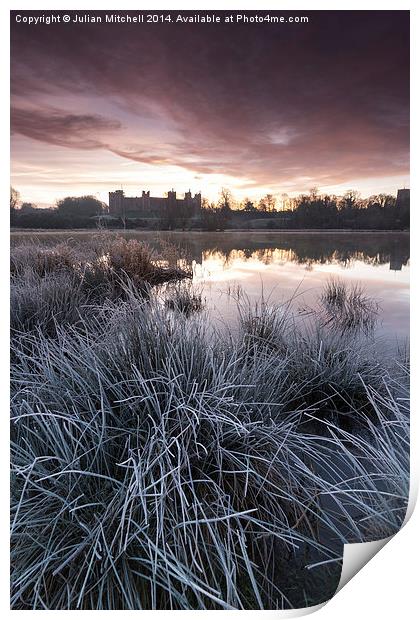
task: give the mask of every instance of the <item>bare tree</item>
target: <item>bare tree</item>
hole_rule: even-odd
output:
[[[377,196],[378,202],[382,208],[389,208],[395,206],[396,200],[397,199],[393,196],[388,194],[382,193]]]
[[[258,210],[265,212],[274,212],[276,209],[276,198],[271,194],[267,194],[267,195],[260,199],[258,206]]]
[[[20,199],[20,194],[15,188],[11,187],[10,187],[10,209],[14,210],[17,209]]]
[[[361,197],[360,192],[350,189],[344,194],[339,202],[338,207],[342,210],[349,209],[353,209],[357,208],[361,206]]]
[[[286,210],[289,209],[289,202],[290,202],[288,194],[284,192],[284,193],[281,194],[282,208],[282,210]]]
[[[232,193],[229,189],[223,187],[220,192],[219,201],[218,199],[218,204],[225,216],[228,216],[234,205],[234,201]]]
[[[315,186],[309,189],[309,196],[311,201],[312,201],[316,200],[319,196],[319,191],[318,187]]]
[[[256,211],[255,205],[254,204],[249,198],[245,198],[242,203],[242,210],[246,212],[252,212]]]

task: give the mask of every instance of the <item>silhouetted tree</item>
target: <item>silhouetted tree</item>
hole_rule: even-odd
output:
[[[276,199],[272,194],[268,194],[259,200],[258,209],[263,212],[269,212],[271,213],[275,211],[276,205]]]
[[[10,188],[10,208],[13,209],[17,209],[20,199],[20,194],[15,188],[11,187]]]
[[[18,204],[19,204],[20,196],[19,192],[14,188],[10,186],[10,224],[11,226],[15,226],[17,222]]]
[[[229,189],[223,187],[220,192],[218,203],[218,205],[222,212],[225,217],[229,217],[231,215],[231,211],[234,205],[234,201],[232,193]]]
[[[226,210],[219,206],[214,205],[214,203],[209,205],[207,201],[203,201],[202,206],[200,218],[202,227],[208,231],[224,230],[225,226],[228,218],[226,212]]]
[[[22,213],[26,213],[31,212],[35,209],[37,208],[36,204],[28,202],[23,202],[21,205],[20,212]]]
[[[242,203],[242,210],[245,212],[249,213],[256,212],[257,210],[255,207],[254,203],[248,198],[245,198]]]
[[[337,206],[338,206],[339,210],[349,210],[361,207],[360,192],[353,190],[347,190],[340,200]]]
[[[68,216],[90,217],[101,214],[106,209],[106,205],[92,195],[85,195],[87,196],[75,197],[67,197],[58,201],[57,204],[57,209],[60,214]]]
[[[319,191],[318,187],[315,186],[309,189],[309,197],[312,202],[316,201],[319,196]]]
[[[396,197],[383,193],[362,200],[359,193],[350,189],[341,197],[325,194],[320,194],[317,188],[312,188],[309,192],[292,199],[283,194],[282,199],[287,201],[288,210],[275,211],[275,196],[268,194],[259,201],[260,210],[248,197],[243,200],[240,209],[232,210],[233,200],[230,190],[223,188],[217,206],[203,198],[200,222],[201,227],[207,230],[224,230],[228,222],[235,227],[241,227],[244,221],[251,226],[248,215],[253,214],[255,218],[263,220],[260,226],[272,229],[297,228],[316,228],[325,229],[342,228],[375,230],[398,229],[408,229],[410,220],[410,209],[409,198],[402,203],[396,204]],[[10,200],[12,226],[39,228],[92,228],[98,224],[98,215],[106,215],[106,206],[93,196],[69,197],[59,201],[54,209],[41,209],[28,202],[23,203],[21,208],[16,208],[20,201],[18,192],[11,187]],[[113,220],[112,224],[130,228],[153,226],[164,229],[185,228],[191,217],[189,209],[176,208],[171,204],[159,220],[141,222],[135,218],[122,219],[118,222]]]
[[[366,203],[367,208],[371,207],[376,205],[382,208],[386,209],[394,207],[396,202],[396,198],[388,194],[382,193],[377,195],[371,196],[367,199]]]
[[[287,210],[291,209],[293,202],[289,197],[287,193],[285,193],[285,192],[281,194],[282,210]]]

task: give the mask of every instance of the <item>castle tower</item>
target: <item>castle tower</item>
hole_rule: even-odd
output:
[[[146,191],[142,190],[141,203],[141,214],[146,216],[151,214],[150,213],[150,191]]]
[[[109,211],[110,215],[116,216],[118,217],[123,215],[124,211],[124,190],[117,190],[113,192],[109,192]]]
[[[400,207],[403,206],[409,206],[410,204],[410,189],[403,188],[405,189],[398,189],[397,194],[396,202],[396,206]]]
[[[194,204],[194,210],[197,214],[200,213],[201,209],[202,202],[201,191],[200,193],[196,193],[194,196],[193,202]]]

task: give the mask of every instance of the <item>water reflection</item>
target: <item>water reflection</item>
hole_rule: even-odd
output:
[[[255,250],[247,249],[243,250],[233,249],[227,252],[222,251],[218,249],[205,249],[201,252],[201,256],[195,258],[196,262],[205,262],[216,259],[221,261],[225,268],[229,267],[232,263],[238,260],[246,261],[251,260],[256,260],[266,265],[274,263],[280,266],[288,262],[292,262],[306,266],[306,270],[311,270],[313,265],[318,264],[338,264],[345,268],[352,268],[355,264],[360,261],[373,266],[389,264],[389,268],[394,271],[401,271],[403,266],[407,266],[409,259],[408,254],[403,251],[398,245],[397,247],[392,247],[390,253],[380,253],[370,256],[363,252],[359,251],[348,252],[343,253],[336,250],[328,254],[323,254],[318,257],[298,254],[296,251],[290,249],[268,248]]]
[[[193,233],[183,238],[181,234],[174,233],[168,237],[187,251],[193,260],[199,263],[215,257],[223,258],[224,266],[228,266],[239,257],[243,260],[257,260],[264,264],[276,263],[280,265],[289,262],[305,265],[309,270],[313,264],[337,264],[351,268],[358,260],[373,266],[389,264],[390,270],[401,271],[409,262],[409,238],[407,233],[363,233],[309,233],[285,234],[221,233]]]
[[[381,308],[381,318],[377,328],[386,338],[401,341],[407,337],[409,332],[409,235],[401,233],[377,234],[287,234],[215,233],[211,234],[170,235],[170,241],[180,247],[180,251],[193,263],[194,281],[202,287],[212,316],[222,322],[232,322],[236,316],[236,306],[228,292],[234,285],[239,285],[251,301],[257,300],[263,293],[275,303],[284,301],[294,295],[296,308],[313,303],[326,281],[333,275],[351,283],[360,282],[368,294],[378,300]]]
[[[405,232],[333,232],[265,232],[259,231],[210,233],[189,231],[185,232],[123,231],[116,233],[127,238],[136,238],[167,253],[165,246],[169,244],[179,249],[181,253],[192,261],[199,263],[217,255],[222,258],[226,266],[239,257],[243,260],[255,259],[264,264],[292,262],[304,265],[310,269],[313,264],[339,264],[344,267],[352,267],[356,261],[361,261],[372,266],[389,264],[389,268],[394,271],[401,271],[409,262],[409,234]],[[83,244],[98,236],[96,231],[86,231],[58,232],[40,231],[12,232],[11,245],[35,241],[42,244],[48,245],[63,241]]]
[[[286,300],[297,293],[296,305],[310,304],[320,292],[327,279],[334,275],[352,283],[357,282],[362,284],[368,294],[379,301],[382,311],[380,328],[386,337],[400,340],[409,335],[409,233],[377,233],[309,232],[293,233],[253,231],[212,233],[182,232],[126,231],[125,236],[143,241],[155,248],[160,256],[166,258],[172,253],[172,261],[184,262],[193,267],[194,281],[202,288],[211,314],[215,320],[229,322],[235,318],[235,305],[227,292],[232,286],[240,285],[251,301],[260,297],[262,292],[276,302]],[[31,234],[39,243],[54,243],[71,237],[74,243],[88,243],[95,233],[84,231],[79,233],[53,233]],[[12,242],[21,244],[24,234],[12,234]]]

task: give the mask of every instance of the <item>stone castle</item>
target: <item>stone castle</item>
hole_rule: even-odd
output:
[[[397,192],[396,202],[396,206],[409,206],[410,204],[410,189],[403,188],[405,189],[398,189]]]
[[[126,197],[123,190],[117,190],[109,193],[109,214],[114,217],[149,218],[155,218],[166,217],[170,215],[182,217],[193,217],[199,214],[201,209],[201,194],[198,193],[193,196],[190,191],[184,193],[184,198],[177,198],[176,192],[172,190],[168,192],[167,197],[156,197],[150,196],[150,191],[142,191],[142,195],[137,197]]]

